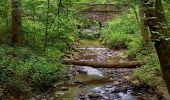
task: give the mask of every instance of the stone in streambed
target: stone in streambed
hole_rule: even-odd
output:
[[[87,99],[86,98],[84,94],[79,94],[79,99],[83,100]]]
[[[64,92],[60,91],[57,91],[55,94],[56,99],[57,98],[64,95]]]
[[[67,87],[61,87],[62,91],[68,91],[70,89]]]
[[[102,98],[102,95],[97,93],[89,93],[88,96],[89,98],[94,99],[94,98],[97,99]]]
[[[103,77],[103,76],[102,72],[94,68],[85,66],[83,67],[82,67],[81,71],[85,73],[86,71],[87,75],[91,75],[96,76]]]
[[[119,85],[121,83],[118,81],[114,81],[113,85],[114,84],[115,85]]]

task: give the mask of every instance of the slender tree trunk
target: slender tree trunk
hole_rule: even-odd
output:
[[[44,46],[45,50],[47,46],[47,40],[49,28],[49,10],[50,4],[50,0],[47,0],[47,9],[46,22],[45,35],[45,39]]]
[[[137,22],[140,28],[140,31],[142,35],[142,44],[144,48],[147,48],[149,45],[149,40],[150,42],[149,38],[149,34],[148,29],[146,25],[144,25],[144,12],[142,6],[143,5],[139,6],[139,11],[138,13],[135,7],[136,6],[131,7],[133,10],[134,11]]]
[[[6,24],[7,32],[9,32],[9,8],[8,10],[9,4],[9,0],[6,1],[5,11],[5,15],[4,15],[6,20]]]
[[[35,42],[35,38],[36,28],[35,24],[36,18],[35,20],[36,16],[35,18],[36,13],[35,0],[32,0],[32,15],[33,27],[34,31],[33,29],[33,42]]]
[[[20,0],[11,0],[12,6],[12,10],[11,14],[12,20],[11,27],[12,39],[12,43],[18,43],[19,41],[19,37],[21,33],[21,27],[22,27],[21,23],[21,19],[20,4]]]
[[[146,26],[144,22],[145,22],[145,21],[144,17],[145,19],[144,13],[144,9],[142,5],[140,3],[139,9],[140,23],[140,27],[143,39],[143,47],[146,48],[149,46],[150,38],[149,30],[147,26]]]
[[[145,9],[146,20],[145,23],[149,28],[151,32],[152,38],[152,39],[154,42],[154,43],[157,53],[160,63],[164,80],[165,80],[169,93],[170,93],[170,30],[168,26],[167,28],[167,22],[165,17],[163,5],[161,0],[156,0],[152,2],[149,2],[152,0],[141,0],[144,2],[142,2]]]
[[[58,29],[58,33],[59,33],[60,21],[60,9],[62,5],[62,0],[59,0],[59,2],[57,6],[58,6],[57,13],[58,22],[57,20],[58,27],[57,25]]]

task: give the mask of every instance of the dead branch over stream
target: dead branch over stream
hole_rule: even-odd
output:
[[[136,68],[147,63],[146,61],[134,61],[128,62],[114,63],[108,63],[96,62],[98,63],[94,62],[81,61],[73,60],[63,60],[62,63],[68,65],[74,65],[85,66],[89,66],[95,68],[131,68],[129,69],[134,68]]]

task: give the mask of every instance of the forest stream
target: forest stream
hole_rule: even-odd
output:
[[[49,92],[42,95],[39,95],[34,98],[31,99],[34,100],[160,100],[160,98],[151,87],[148,86],[143,84],[141,85],[139,81],[137,79],[132,81],[131,77],[132,73],[135,69],[117,69],[111,68],[113,69],[103,68],[98,69],[88,66],[77,66],[69,65],[69,69],[65,72],[66,74],[63,80],[65,81],[58,83],[57,83],[53,86],[56,88],[51,89]],[[78,44],[77,45],[76,50],[67,55],[68,57],[64,59],[71,59],[83,61],[102,62],[116,62],[114,63],[128,61],[123,54],[127,51],[125,50],[117,50],[109,49],[104,46],[100,44],[99,40],[80,40]]]
[[[170,17],[170,0],[1,0],[0,5],[0,100],[170,100]]]

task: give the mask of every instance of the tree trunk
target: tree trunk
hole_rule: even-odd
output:
[[[144,23],[144,10],[141,4],[139,4],[139,12],[137,12],[137,10],[135,6],[130,7],[133,9],[133,10],[135,14],[137,22],[140,28],[140,31],[142,35],[142,44],[144,48],[147,48],[149,45],[149,40],[150,42],[149,35],[149,31],[147,27]],[[139,18],[138,16],[139,14]]]
[[[45,35],[44,45],[44,49],[46,49],[47,45],[47,41],[49,28],[49,12],[50,4],[50,0],[47,0],[47,11],[46,15],[47,13],[46,18],[46,22]]]
[[[140,66],[146,64],[146,61],[134,61],[130,62],[116,63],[104,63],[90,62],[81,61],[71,60],[65,60],[61,63],[65,64],[69,64],[83,66],[89,66],[95,68],[137,68],[135,67]]]
[[[145,8],[145,14],[147,19],[145,23],[149,28],[151,32],[152,38],[155,44],[154,43],[157,53],[160,63],[164,80],[165,80],[169,93],[170,93],[170,34],[169,30],[170,31],[169,27],[167,27],[167,22],[165,17],[163,5],[161,0],[156,0],[152,2],[150,2],[151,0],[141,0],[143,1],[143,5]],[[150,3],[148,3],[149,1]]]
[[[140,23],[140,27],[143,39],[143,47],[146,48],[149,46],[150,38],[149,31],[148,27],[144,24],[145,20],[143,19],[145,18],[144,13],[144,9],[142,5],[140,3],[139,9]]]
[[[12,6],[12,10],[11,14],[12,20],[11,27],[12,39],[12,43],[18,43],[19,41],[19,37],[21,33],[21,19],[20,4],[20,0],[11,0]]]

